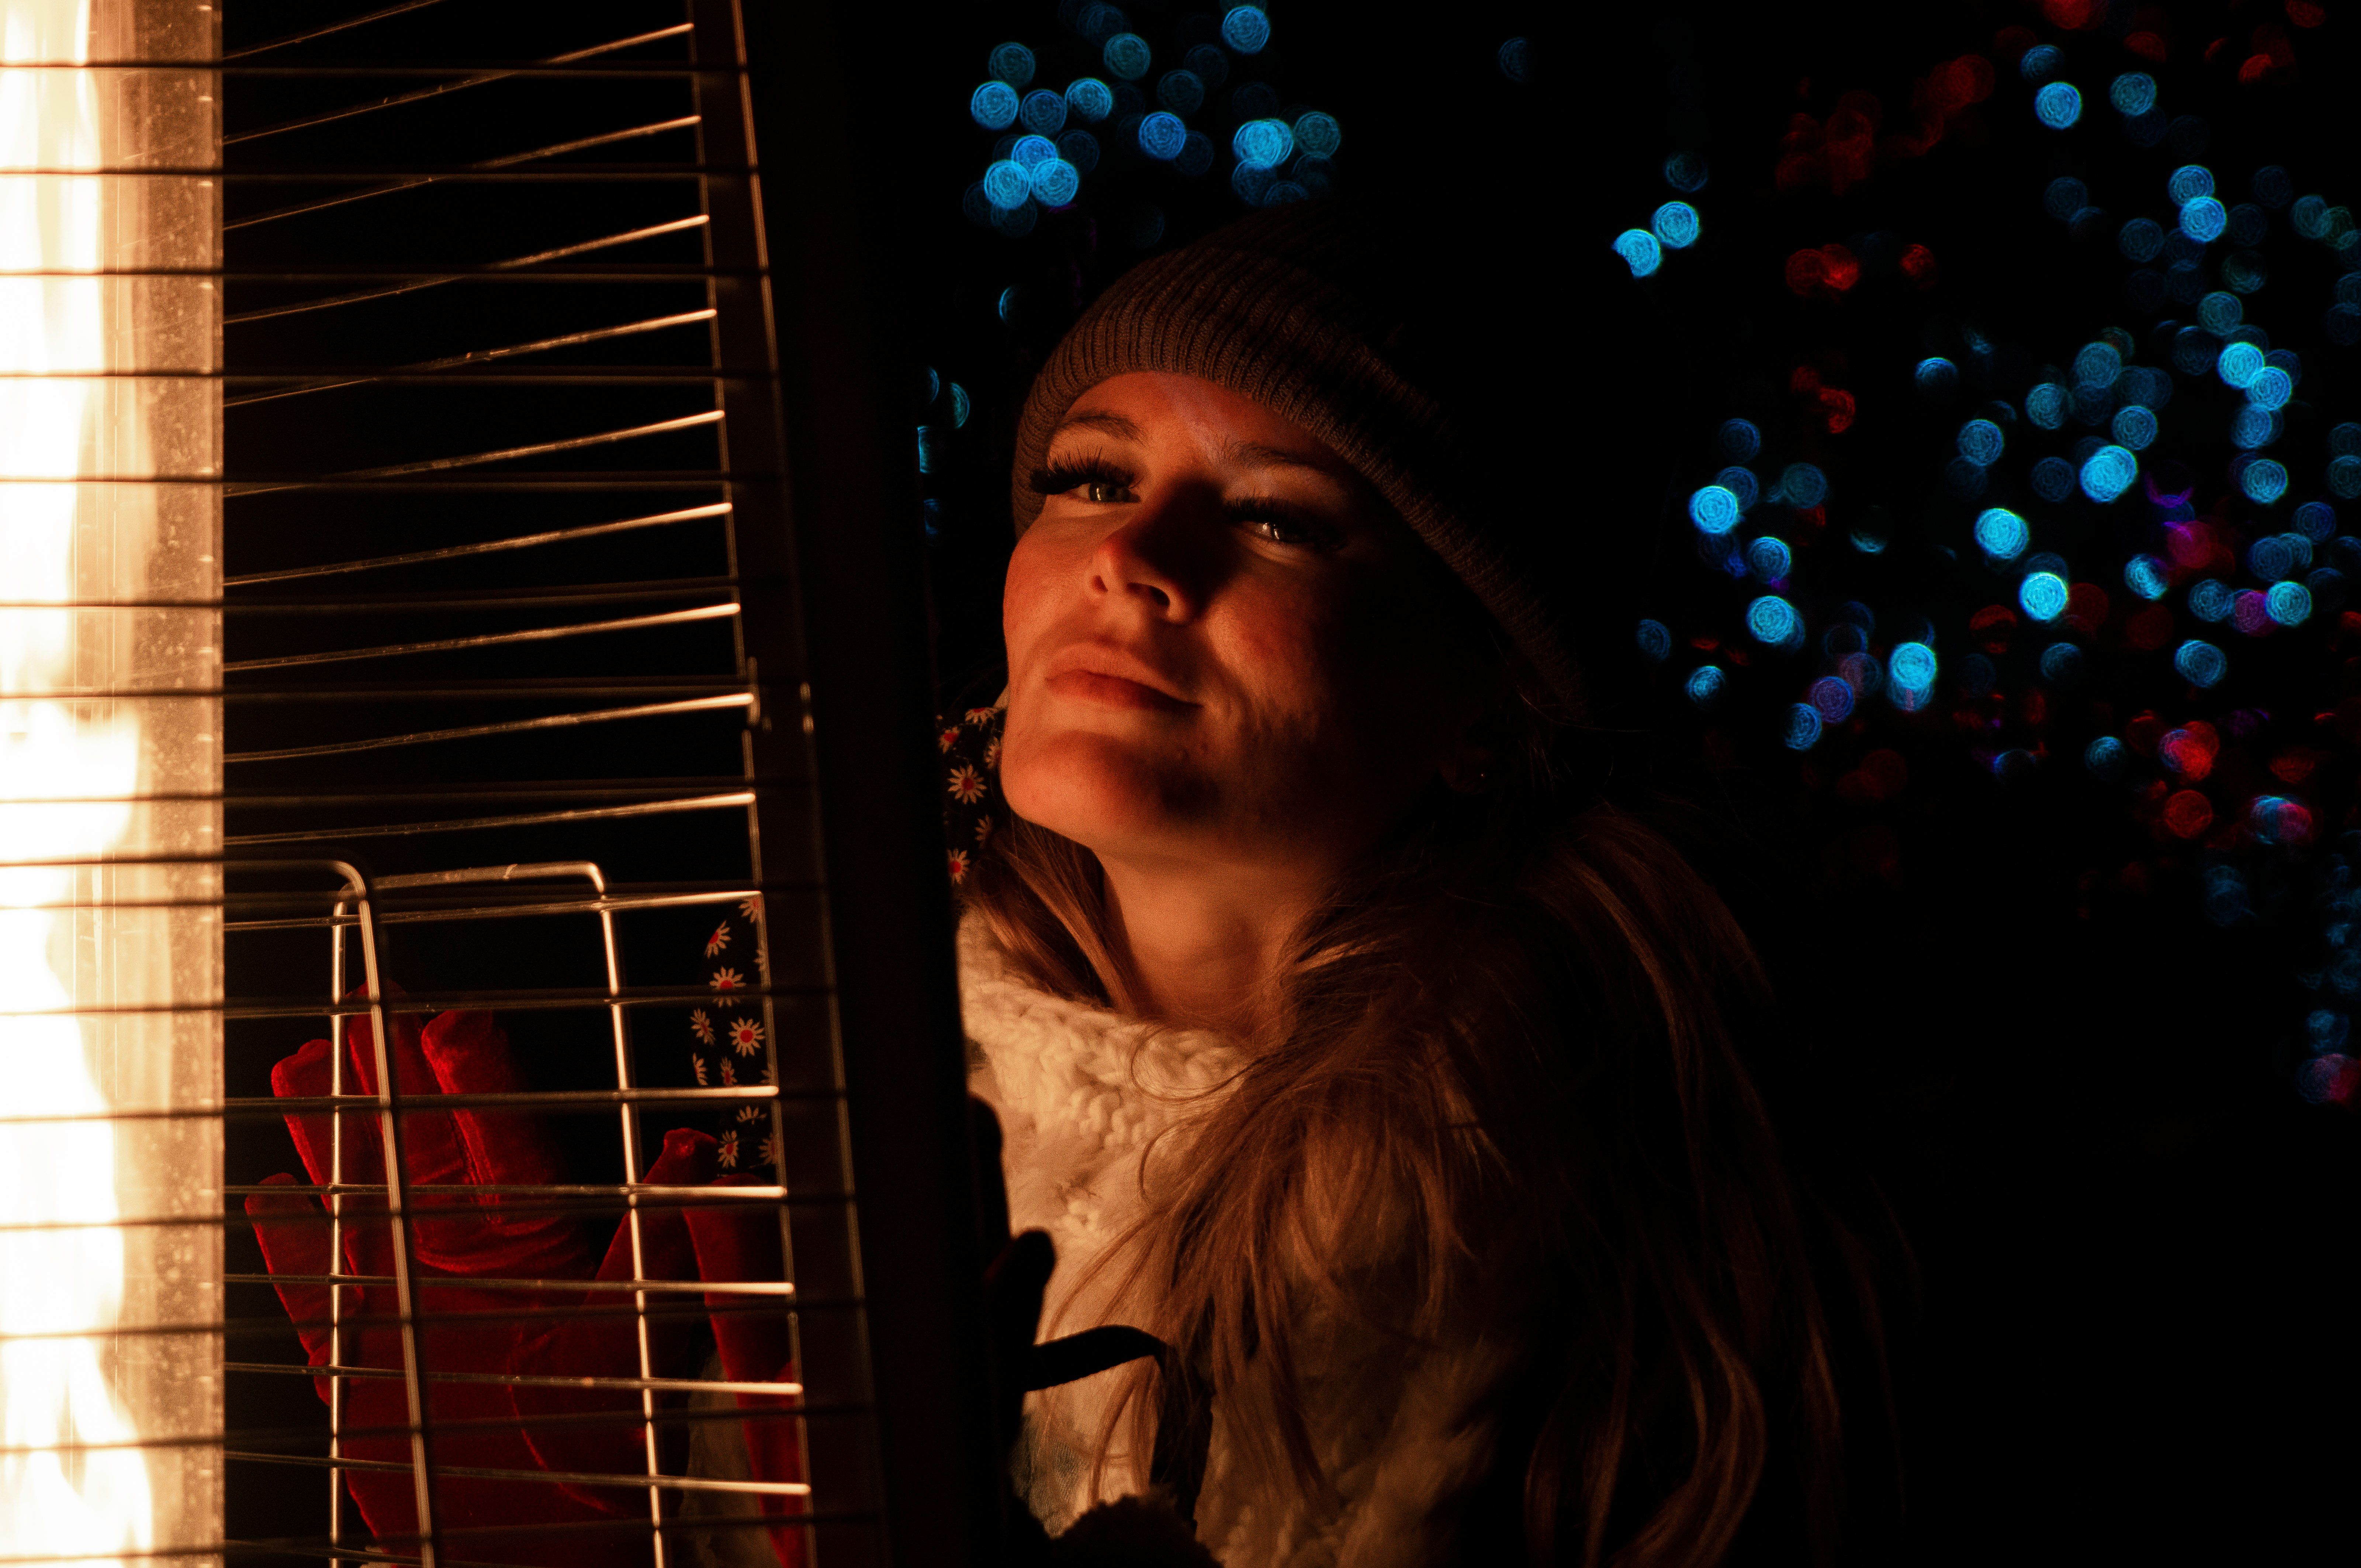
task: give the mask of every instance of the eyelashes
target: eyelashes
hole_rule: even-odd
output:
[[[1274,543],[1329,553],[1342,546],[1344,537],[1331,521],[1310,509],[1277,497],[1243,497],[1222,501],[1219,510],[1232,522]],[[1028,475],[1027,487],[1043,497],[1064,495],[1086,488],[1129,491],[1137,476],[1097,453],[1084,457],[1052,462]],[[1123,504],[1090,496],[1092,504]]]
[[[1079,461],[1070,460],[1053,463],[1034,472],[1028,478],[1028,487],[1037,493],[1045,496],[1062,494],[1085,485],[1095,484],[1126,488],[1133,481],[1133,476],[1100,456],[1094,455]]]

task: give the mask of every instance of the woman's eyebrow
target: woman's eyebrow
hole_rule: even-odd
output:
[[[1257,469],[1279,467],[1298,467],[1324,472],[1329,471],[1330,466],[1311,455],[1262,443],[1230,438],[1223,442],[1223,451],[1225,457],[1242,466]]]
[[[1111,411],[1085,411],[1069,414],[1052,433],[1052,441],[1071,428],[1083,428],[1096,430],[1121,440],[1139,441],[1142,433],[1137,422],[1126,416]]]

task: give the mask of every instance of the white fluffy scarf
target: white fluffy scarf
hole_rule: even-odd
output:
[[[1012,1227],[1047,1230],[1058,1251],[1039,1336],[1048,1339],[1141,1317],[1114,1293],[1122,1268],[1092,1270],[1144,1210],[1159,1169],[1190,1155],[1188,1120],[1224,1094],[1246,1060],[1238,1042],[1213,1032],[1162,1030],[1042,992],[1017,977],[979,920],[967,920],[959,938],[964,1023],[972,1048],[970,1087],[999,1113]],[[1218,1397],[1207,1474],[1197,1512],[1200,1537],[1227,1568],[1416,1568],[1445,1560],[1457,1502],[1490,1462],[1494,1433],[1488,1406],[1513,1358],[1513,1347],[1477,1332],[1439,1346],[1413,1345],[1325,1310],[1307,1290],[1296,1333],[1297,1369],[1315,1449],[1334,1496],[1312,1501],[1229,1462]],[[1144,1490],[1146,1460],[1116,1446],[1095,1489],[1091,1464],[1121,1369],[1029,1397],[1019,1470],[1034,1510],[1057,1532],[1096,1501]]]

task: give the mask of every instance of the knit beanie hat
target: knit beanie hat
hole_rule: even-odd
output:
[[[1323,199],[1267,209],[1134,269],[1111,286],[1069,331],[1036,377],[1017,427],[1011,499],[1019,533],[1039,515],[1045,500],[1027,481],[1045,464],[1052,433],[1082,393],[1115,376],[1140,371],[1189,374],[1246,397],[1310,431],[1357,470],[1474,593],[1572,714],[1583,701],[1571,641],[1543,588],[1553,574],[1548,509],[1519,490],[1514,476],[1535,466],[1530,448],[1514,460],[1488,457],[1515,429],[1517,400],[1501,397],[1499,325],[1477,318],[1500,302],[1423,264],[1435,259],[1340,199]]]

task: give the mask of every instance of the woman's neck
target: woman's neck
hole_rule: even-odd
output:
[[[1275,1019],[1280,998],[1279,976],[1290,939],[1322,894],[1290,868],[1126,862],[1104,858],[1109,938],[1137,987],[1142,1012],[1183,1026],[1217,1029],[1245,1040],[1256,1036]]]

